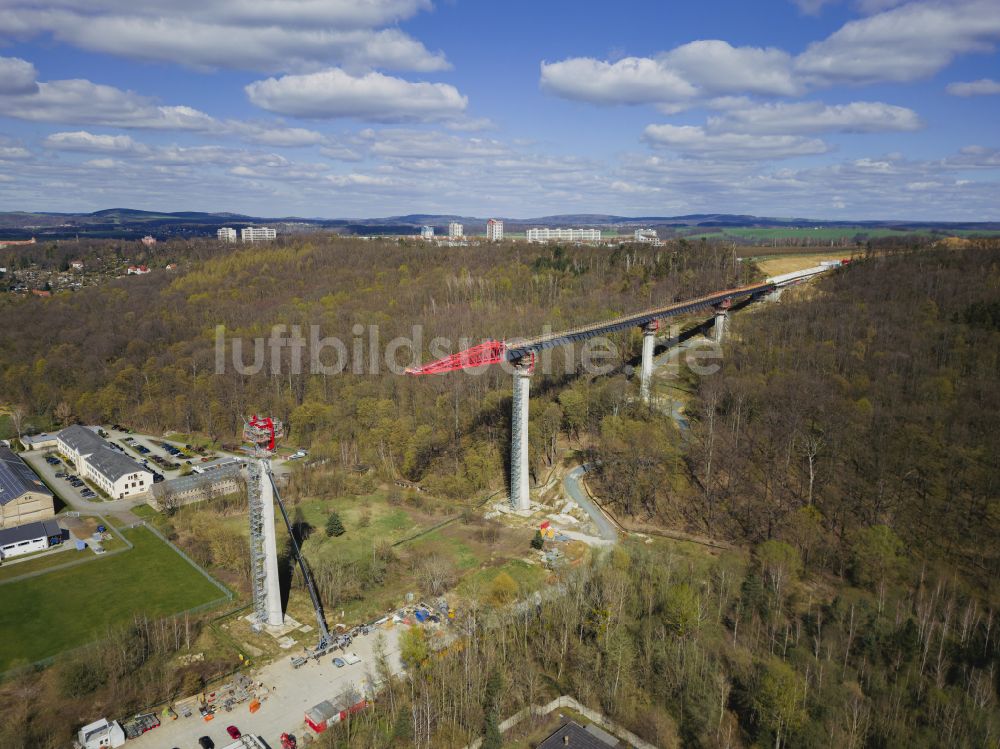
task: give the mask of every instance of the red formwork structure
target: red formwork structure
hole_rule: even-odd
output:
[[[284,435],[282,421],[268,417],[260,417],[254,415],[245,424],[243,434],[244,441],[253,444],[256,448],[270,453],[274,452],[277,439],[281,439]]]

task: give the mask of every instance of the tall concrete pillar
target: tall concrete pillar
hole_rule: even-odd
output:
[[[510,482],[511,490],[511,502],[515,510],[530,510],[530,496],[528,439],[529,435],[529,394],[532,369],[531,364],[519,363],[514,367],[513,388],[512,421],[511,472]]]
[[[724,337],[728,314],[725,309],[717,309],[715,314],[714,327],[714,338],[717,343],[721,343]]]
[[[654,346],[655,348],[655,337],[658,326],[655,322],[643,326],[643,336],[640,381],[640,393],[642,401],[647,404],[650,402],[650,385],[652,373]]]
[[[260,482],[262,505],[262,528],[266,593],[267,600],[266,609],[266,623],[271,626],[281,626],[283,622],[278,566],[275,524],[274,495],[273,483],[270,479],[270,467],[265,460],[264,480]]]

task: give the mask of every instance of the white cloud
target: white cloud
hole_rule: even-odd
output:
[[[1000,94],[1000,81],[984,78],[976,81],[966,82],[954,82],[947,85],[946,89],[947,93],[957,96],[965,97]]]
[[[363,158],[361,154],[354,150],[344,145],[329,145],[320,148],[320,152],[325,156],[332,159],[340,161],[352,162],[361,161]]]
[[[159,106],[152,99],[131,92],[81,79],[39,82],[37,92],[32,94],[0,96],[0,110],[6,116],[33,121],[60,122],[133,128],[189,130],[208,130],[218,125],[217,121],[203,112],[186,106]]]
[[[461,137],[437,131],[425,131],[397,129],[376,131],[371,129],[366,129],[359,134],[368,143],[370,152],[377,157],[406,160],[413,159],[437,159],[442,161],[495,158],[510,155],[510,148],[498,140],[474,137]]]
[[[644,139],[652,145],[695,156],[706,155],[719,159],[752,160],[777,159],[819,154],[829,151],[828,146],[821,140],[789,135],[754,135],[738,133],[708,133],[703,127],[665,125],[647,125],[643,134]]]
[[[959,54],[991,51],[1000,34],[1000,3],[995,0],[928,0],[896,6],[894,1],[878,0],[864,5],[876,14],[848,22],[825,39],[810,43],[804,52],[795,57],[778,48],[736,47],[723,40],[700,40],[686,43],[653,57],[630,57],[614,62],[582,57],[541,64],[541,88],[561,97],[598,104],[654,104],[666,114],[674,114],[712,99],[749,95],[785,97],[799,95],[808,90],[831,85],[913,81],[939,72]],[[803,0],[802,7],[817,9],[823,3]]]
[[[959,0],[955,2],[920,2],[907,4],[873,16],[849,22],[824,40],[812,43],[795,61],[796,72],[816,85],[847,83],[863,84],[883,81],[908,82],[932,75],[946,66],[956,55],[973,52],[990,52],[993,41],[1000,37],[1000,4],[993,0]]]
[[[801,90],[791,74],[791,55],[776,48],[738,47],[717,39],[705,39],[684,44],[656,57],[627,57],[612,63],[585,57],[579,57],[552,63],[543,62],[541,68],[541,87],[561,97],[599,104],[659,104],[672,111],[695,99],[736,94],[793,95]]]
[[[6,116],[33,121],[67,123],[137,129],[192,131],[218,137],[235,136],[249,143],[275,147],[297,147],[327,144],[328,138],[321,133],[305,128],[288,126],[281,122],[227,120],[222,122],[199,110],[184,105],[162,106],[150,97],[81,79],[44,82],[38,84],[37,92],[19,95],[0,96],[0,111]],[[113,150],[130,139],[126,136],[99,136],[83,132],[59,133],[49,138],[47,145],[52,148],[67,150]]]
[[[238,135],[248,142],[275,147],[298,147],[323,144],[328,139],[322,133],[299,127],[290,127],[279,124],[230,120],[225,123],[227,130]]]
[[[217,0],[208,3],[201,0],[146,0],[138,4],[131,0],[48,0],[46,5],[49,9],[107,15],[134,13],[152,17],[168,17],[179,15],[217,23],[249,25],[265,25],[278,24],[295,27],[309,27],[317,25],[328,25],[343,28],[364,28],[381,26],[411,17],[421,11],[430,10],[432,6],[430,0]],[[8,6],[27,8],[38,7],[39,3],[21,2],[17,0],[6,0]]]
[[[6,57],[0,57],[0,95],[9,95],[28,94],[36,92],[38,88],[36,81],[37,75],[34,65],[20,58]]]
[[[21,160],[28,159],[32,156],[29,150],[19,146],[6,146],[0,145],[0,161],[7,160]]]
[[[451,130],[461,132],[475,132],[496,129],[496,124],[490,119],[486,117],[476,118],[454,120],[446,123],[446,127]]]
[[[314,69],[331,64],[423,71],[446,69],[449,65],[442,54],[429,52],[421,43],[396,28],[380,28],[431,6],[427,0],[366,0],[362,2],[311,0],[265,0],[208,2],[158,0],[140,3],[103,0],[92,2],[51,0],[45,8],[23,0],[8,0],[6,9],[0,11],[0,32],[24,37],[48,32],[60,41],[85,49],[135,59],[171,62],[198,68],[236,68],[273,72]]]
[[[748,93],[775,95],[791,95],[800,89],[791,76],[791,57],[785,52],[773,48],[735,47],[722,40],[699,40],[682,45],[655,58],[628,57],[612,63],[591,58],[573,58],[553,63],[541,62],[541,87],[561,97],[601,104],[635,104],[652,103],[674,105],[709,96]]]
[[[804,13],[808,15],[817,15],[825,5],[827,5],[835,2],[838,0],[793,0],[794,4]]]
[[[59,132],[49,135],[44,142],[45,147],[56,150],[91,152],[144,153],[150,150],[144,144],[138,143],[126,135],[109,135],[95,134],[85,131],[74,131],[72,132]]]
[[[821,102],[786,103],[766,104],[734,109],[721,116],[716,116],[708,118],[708,130],[722,132],[793,134],[832,132],[858,133],[918,130],[922,125],[919,116],[911,109],[878,102],[854,102],[843,105],[826,105]]]
[[[565,98],[579,100],[597,104],[639,104],[643,103],[683,101],[693,98],[696,93],[695,87],[658,61],[647,58],[628,57],[613,63],[601,61],[591,58],[575,58],[553,63],[541,62],[541,86],[545,90]]]
[[[670,69],[678,71],[685,79],[695,84],[704,92],[717,95],[738,94],[752,94],[788,96],[800,92],[801,86],[792,76],[790,54],[777,48],[735,47],[722,40],[699,40],[682,45],[665,54],[660,61]]]
[[[324,180],[337,187],[360,186],[387,186],[392,184],[392,180],[388,177],[376,176],[354,173],[344,175],[327,175]]]
[[[455,87],[443,83],[412,82],[374,72],[355,77],[340,69],[333,68],[321,72],[272,78],[251,83],[244,88],[250,101],[261,108],[281,114],[311,118],[332,118],[351,117],[383,122],[441,120],[461,115],[467,104],[467,97],[461,95]]]

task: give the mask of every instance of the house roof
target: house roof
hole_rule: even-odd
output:
[[[80,425],[73,425],[59,432],[58,439],[65,443],[69,447],[80,455],[90,455],[105,446],[105,442],[92,430]]]
[[[537,749],[564,749],[568,746],[572,749],[607,749],[615,747],[619,744],[616,739],[595,726],[589,726],[585,728],[575,722],[569,721],[558,729],[538,745]]]
[[[87,464],[110,481],[115,481],[123,476],[134,473],[143,472],[151,476],[151,471],[125,455],[103,445],[87,458]]]
[[[52,493],[28,465],[15,453],[7,447],[0,445],[0,505],[5,505],[19,498],[29,492],[38,493],[52,498]]]
[[[55,520],[50,519],[42,521],[37,521],[6,529],[0,529],[0,546],[26,541],[35,540],[39,538],[61,535],[62,529]]]

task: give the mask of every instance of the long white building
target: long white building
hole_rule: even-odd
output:
[[[228,242],[237,242],[237,233],[235,229],[230,227],[222,227],[217,230],[217,237],[219,241]]]
[[[504,229],[503,221],[501,220],[491,218],[487,221],[486,232],[486,237],[487,241],[503,241]]]
[[[273,228],[260,226],[249,226],[241,229],[241,242],[271,241],[276,238],[276,232]]]
[[[73,425],[61,431],[57,438],[57,449],[73,462],[78,472],[101,488],[110,498],[119,499],[147,492],[153,487],[153,475],[151,471],[112,447],[94,432],[80,425]]]
[[[528,242],[546,242],[555,240],[566,241],[601,241],[601,230],[596,229],[548,228],[533,228],[527,230],[526,234]]]

